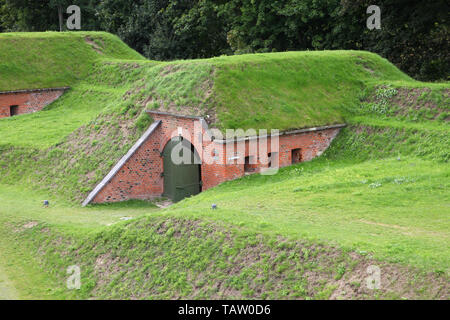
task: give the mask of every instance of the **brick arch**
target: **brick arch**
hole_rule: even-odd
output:
[[[167,145],[171,140],[172,138],[177,137],[179,136],[177,135],[175,135],[171,137],[163,136],[163,141],[161,144],[162,147],[161,147],[159,151],[160,153],[164,152],[165,149]],[[190,145],[194,147],[195,154],[201,159],[201,153],[198,152],[197,148],[192,142],[192,137],[184,134],[182,134],[183,139],[188,141],[190,144]]]
[[[188,138],[181,134],[171,138],[164,146],[162,153],[161,151],[162,160],[163,196],[167,197],[175,201],[179,201],[183,198],[198,194],[202,191],[202,162],[199,154],[195,147]],[[178,160],[187,160],[187,162],[176,163],[176,159],[172,158],[181,152],[183,153],[183,158]]]

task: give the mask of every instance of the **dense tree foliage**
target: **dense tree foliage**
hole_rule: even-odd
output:
[[[382,24],[381,30],[375,30],[371,31],[365,28],[365,8],[376,1],[366,0],[341,0],[342,5],[338,10],[333,22],[334,28],[328,36],[325,44],[325,48],[360,49],[368,50],[379,54],[388,59],[410,75],[418,79],[425,80],[449,79],[450,64],[449,47],[449,2],[445,0],[424,1],[420,0],[388,0],[380,1]]]
[[[213,56],[223,52],[227,45],[224,24],[217,17],[217,6],[210,1],[198,2],[187,0],[176,1],[160,0],[151,0],[135,1],[131,6],[127,0],[104,0],[98,7],[98,13],[104,29],[117,34],[129,44],[148,57],[154,59],[198,58]]]
[[[69,4],[78,4],[82,9],[82,30],[104,30],[117,34],[128,44],[149,58],[161,60],[210,57],[224,54],[294,50],[349,49],[367,50],[378,53],[387,58],[413,77],[424,80],[448,79],[450,65],[449,54],[448,0],[427,1],[415,0],[232,0],[101,0],[71,0]],[[0,0],[0,31],[28,31],[59,30],[58,7],[67,5],[67,0]],[[381,30],[370,30],[366,28],[367,8],[371,3],[381,7]]]
[[[80,6],[82,10],[82,22],[83,30],[101,30],[100,22],[96,14],[96,8],[98,1],[94,0],[4,0],[0,0],[0,31],[4,32],[11,31],[44,31],[59,30],[59,14],[62,13],[63,21],[63,29],[65,29],[65,20],[68,16],[66,12],[67,7],[72,4]]]

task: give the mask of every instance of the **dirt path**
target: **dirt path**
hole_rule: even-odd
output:
[[[0,266],[0,300],[14,300],[19,298],[17,293],[14,287],[9,280],[4,272]]]

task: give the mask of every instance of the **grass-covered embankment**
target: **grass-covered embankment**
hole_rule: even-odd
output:
[[[8,255],[22,254],[38,264],[40,271],[26,270],[32,275],[34,291],[28,296],[66,298],[209,298],[348,298],[357,299],[372,298],[447,299],[449,254],[446,244],[449,240],[448,207],[449,197],[448,132],[445,118],[421,116],[406,120],[402,114],[391,113],[397,93],[393,92],[383,105],[384,112],[379,113],[377,96],[385,90],[374,88],[363,99],[377,106],[360,106],[350,124],[334,141],[330,149],[319,159],[280,170],[276,176],[250,176],[227,183],[179,203],[161,212],[145,206],[125,204],[81,208],[58,202],[49,209],[40,208],[40,200],[44,195],[32,198],[21,190],[1,188],[5,207],[2,213],[4,239],[14,239],[15,252]],[[71,264],[81,265],[84,277],[82,291],[71,292],[65,289],[66,269]],[[382,288],[374,291],[366,288],[366,268],[370,265],[380,266],[382,273]],[[445,91],[437,91],[440,95],[435,105],[445,110]],[[131,222],[120,222],[120,216],[142,216]],[[212,203],[218,204],[218,210],[210,210]],[[18,206],[17,198],[23,199]]]
[[[46,33],[17,37],[21,41],[30,40],[30,47],[36,46],[43,39],[48,42],[55,41],[53,51],[58,51],[60,42],[68,41],[83,42],[76,47],[91,58],[85,60],[82,54],[75,63],[85,70],[80,81],[68,79],[66,83],[73,82],[72,89],[61,98],[38,113],[0,120],[0,182],[34,186],[75,202],[80,202],[104,176],[136,140],[151,121],[144,110],[153,109],[175,113],[204,116],[212,127],[223,129],[232,128],[278,129],[282,130],[346,122],[351,110],[358,107],[359,96],[368,82],[410,79],[391,64],[375,54],[354,51],[296,52],[234,56],[200,60],[178,61],[161,63],[142,60],[126,60],[134,57],[133,52],[125,52],[121,46],[115,44],[116,38],[100,33],[68,33],[61,36]],[[61,48],[61,63],[73,63]],[[25,77],[21,86],[27,86],[29,79]],[[14,35],[2,35],[7,39],[14,39]],[[27,54],[17,55],[22,58],[15,60],[25,59]],[[98,53],[100,44],[105,53]],[[42,63],[33,62],[39,69]]]
[[[448,84],[428,84],[413,81],[378,56],[363,52],[312,52],[248,55],[192,61],[158,62],[117,60],[98,60],[91,64],[87,78],[74,84],[65,96],[39,113],[0,121],[0,263],[21,296],[32,298],[348,298],[417,298],[448,299],[449,179]],[[78,203],[126,151],[152,120],[144,112],[145,108],[206,116],[211,126],[222,128],[247,127],[284,129],[344,122],[349,123],[322,158],[283,169],[275,176],[251,176],[223,184],[162,211],[146,203],[128,203],[80,208]],[[66,289],[67,269],[71,265],[80,265],[82,272],[82,290],[73,292]],[[365,284],[368,265],[378,265],[382,272],[381,290],[368,290]],[[51,208],[41,208],[42,199],[50,199]],[[218,205],[218,210],[210,210],[212,202]],[[135,217],[130,221],[120,221],[124,217]]]
[[[264,298],[325,298],[410,298],[448,299],[448,251],[442,244],[448,242],[448,225],[445,201],[448,197],[448,165],[414,158],[401,159],[373,160],[358,164],[341,161],[328,162],[324,159],[283,169],[276,177],[253,176],[227,183],[161,211],[143,204],[121,204],[80,208],[57,202],[47,209],[40,207],[40,200],[44,195],[30,197],[23,191],[1,186],[1,201],[6,205],[0,210],[2,222],[1,239],[8,239],[13,251],[2,253],[15,265],[11,256],[33,257],[19,263],[26,266],[34,287],[29,296],[63,298]],[[82,291],[65,290],[66,270],[69,265],[80,265],[82,272]],[[382,273],[382,286],[380,290],[370,290],[366,288],[367,268],[370,264],[380,266]],[[217,210],[210,210],[211,203],[219,204]],[[121,217],[136,217],[130,221],[121,221]],[[20,282],[21,277],[13,276],[13,280]],[[14,276],[19,271],[9,270]]]
[[[117,37],[111,34],[103,32],[66,32],[24,33],[0,33],[0,91],[70,86],[86,77],[95,61],[102,59],[143,59],[143,57],[127,46]]]

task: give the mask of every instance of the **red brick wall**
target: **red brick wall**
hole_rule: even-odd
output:
[[[278,155],[273,161],[281,168],[292,164],[292,149],[301,149],[301,157],[302,161],[309,161],[323,153],[329,146],[331,142],[339,132],[340,128],[333,128],[317,131],[295,133],[282,135],[278,137],[278,150],[271,150],[272,143],[270,136],[267,140],[267,148],[266,152],[260,151],[259,144],[256,142],[256,154],[250,154],[249,149],[250,141],[236,142],[233,154],[226,154],[226,146],[222,146],[226,160],[234,156],[240,158],[226,164],[225,176],[220,177],[220,179],[212,181],[210,187],[214,186],[224,181],[230,180],[241,177],[245,174],[244,168],[245,162],[245,157],[249,156],[253,156],[256,163],[252,164],[253,173],[261,171],[261,168],[267,168],[269,163],[268,156],[272,151]],[[238,144],[245,144],[245,147],[238,148]],[[245,150],[243,153],[239,151]]]
[[[120,201],[131,199],[150,199],[162,195],[163,191],[163,178],[161,175],[163,171],[163,160],[160,154],[163,150],[166,144],[171,139],[173,131],[178,133],[178,127],[181,127],[184,138],[190,141],[200,150],[197,142],[193,139],[194,125],[195,119],[152,114],[153,120],[162,120],[162,124],[153,133],[124,165],[121,169],[110,181],[96,196],[92,202],[96,203]]]
[[[20,92],[0,93],[0,118],[6,117],[10,117],[10,106],[18,105],[17,114],[23,114],[35,112],[40,110],[52,102],[57,99],[64,93],[64,89],[56,90],[44,90],[24,92]]]
[[[244,169],[244,158],[249,155],[249,141],[238,142],[244,145],[244,153],[240,152],[227,154],[226,145],[216,142],[211,142],[203,129],[203,140],[198,136],[194,136],[195,130],[194,126],[200,127],[198,119],[161,114],[150,114],[156,122],[161,119],[162,123],[131,157],[110,181],[95,197],[92,202],[96,203],[120,201],[131,199],[149,199],[161,196],[164,190],[163,165],[161,154],[166,144],[173,136],[177,136],[181,133],[183,137],[191,142],[202,157],[201,177],[203,184],[202,190],[206,190],[223,182],[241,177],[245,174]],[[291,165],[291,149],[301,148],[302,161],[307,161],[322,153],[329,145],[332,139],[336,136],[340,129],[336,128],[318,131],[281,135],[279,139],[278,161],[280,167]],[[267,154],[257,159],[258,163],[254,165],[257,173],[260,168],[267,167]],[[271,152],[271,142],[269,137],[267,144],[267,152]],[[239,160],[229,160],[229,157],[239,156]],[[215,157],[216,162],[212,163]]]

